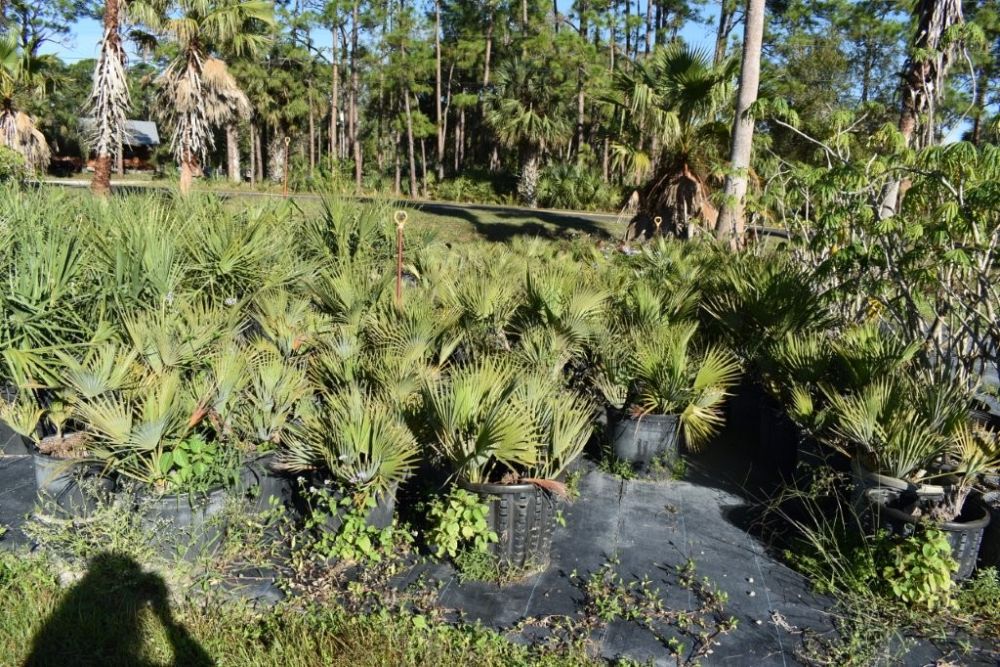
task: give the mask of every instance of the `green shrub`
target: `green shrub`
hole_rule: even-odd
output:
[[[434,549],[439,557],[458,558],[460,552],[469,551],[486,553],[490,543],[499,541],[497,534],[489,528],[488,519],[489,507],[474,494],[453,486],[447,496],[435,499],[430,505],[428,513],[432,526],[427,537],[429,545]]]
[[[0,182],[13,181],[20,182],[26,179],[28,174],[27,166],[23,156],[12,149],[4,146],[0,146]]]
[[[616,210],[622,197],[618,189],[604,181],[601,175],[595,168],[579,164],[555,164],[545,168],[542,172],[538,187],[539,204],[544,207],[581,210]]]
[[[936,529],[928,528],[898,542],[890,551],[889,562],[883,569],[883,576],[890,593],[902,602],[930,611],[934,611],[952,606],[952,594],[955,586],[951,576],[958,567],[951,554],[951,547],[944,533]]]

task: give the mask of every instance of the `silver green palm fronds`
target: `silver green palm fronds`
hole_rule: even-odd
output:
[[[316,407],[304,416],[301,423],[290,432],[282,458],[283,465],[294,471],[325,469],[340,483],[350,490],[382,495],[406,479],[413,471],[419,450],[416,439],[394,409],[356,387],[323,395]]]

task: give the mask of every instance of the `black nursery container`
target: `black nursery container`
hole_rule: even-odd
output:
[[[953,579],[961,581],[969,578],[975,570],[984,533],[990,522],[990,515],[980,496],[970,495],[966,501],[962,514],[956,521],[940,523],[934,526],[944,533],[951,546],[953,557],[958,564],[958,569],[953,575]],[[904,536],[912,535],[920,520],[905,511],[893,507],[888,503],[899,498],[898,494],[881,490],[869,490],[866,494],[874,512],[877,526],[892,534]]]
[[[293,499],[293,491],[294,487],[292,477],[285,471],[278,467],[276,457],[272,451],[248,460],[244,463],[241,478],[241,488],[250,498],[250,511],[259,514],[273,510],[289,507]]]
[[[982,543],[980,547],[980,558],[979,563],[980,567],[991,567],[1000,568],[1000,491],[995,491],[984,494],[983,501],[990,514],[990,522],[984,531]]]
[[[548,565],[559,502],[554,495],[534,484],[477,484],[461,481],[460,487],[478,495],[489,507],[489,526],[497,534],[499,541],[490,545],[492,553],[504,564],[516,568],[537,567]]]
[[[190,562],[204,555],[210,555],[219,547],[226,528],[224,511],[226,500],[229,494],[227,489],[219,487],[205,493],[151,495],[140,499],[140,506],[143,513],[141,524],[149,538],[149,542],[156,552],[165,558],[179,557]]]
[[[612,449],[617,458],[634,464],[647,465],[656,459],[668,464],[674,463],[679,458],[679,415],[660,415],[650,414],[639,417],[623,414],[612,415],[610,428]]]
[[[107,500],[115,487],[112,479],[102,474],[102,468],[98,465],[84,461],[59,458],[43,454],[32,453],[37,494],[36,512],[39,516],[62,519],[81,519],[90,516],[97,508],[103,499]]]

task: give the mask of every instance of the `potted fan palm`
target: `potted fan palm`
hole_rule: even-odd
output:
[[[720,347],[710,346],[700,350],[694,344],[698,326],[693,322],[642,327],[629,332],[606,335],[599,346],[595,385],[610,406],[609,421],[612,448],[617,458],[636,464],[647,464],[656,459],[668,461],[676,460],[681,435],[689,448],[698,449],[724,424],[723,405],[729,389],[738,381],[740,366],[735,356]]]
[[[847,395],[829,393],[829,427],[822,435],[826,442],[851,457],[856,485],[855,498],[860,508],[873,507],[880,527],[899,534],[910,534],[919,521],[928,521],[946,534],[959,567],[956,578],[967,578],[973,571],[984,529],[989,521],[989,513],[973,490],[981,475],[995,471],[1000,465],[1000,450],[994,433],[977,427],[970,427],[966,400],[959,388],[943,383],[931,383],[903,375],[891,375],[875,380],[860,390]]]
[[[91,512],[100,495],[108,494],[115,486],[108,470],[94,457],[92,438],[81,421],[78,409],[80,402],[98,397],[126,386],[131,380],[135,356],[112,343],[96,343],[84,347],[81,359],[64,352],[57,352],[49,367],[49,387],[22,387],[10,401],[0,399],[0,417],[22,436],[33,444],[32,453],[40,514],[45,515],[79,518]]]
[[[229,488],[235,481],[236,452],[221,443],[221,436],[212,420],[207,419],[209,400],[191,394],[177,372],[145,376],[134,388],[80,401],[78,409],[81,421],[88,427],[93,455],[119,476],[136,484],[145,527],[155,548],[165,556],[180,552],[187,559],[216,548],[224,530],[222,515]]]
[[[300,422],[290,429],[279,453],[279,465],[290,471],[304,474],[316,492],[306,499],[313,514],[325,513],[325,517],[315,522],[329,535],[337,535],[345,521],[344,505],[363,511],[367,525],[381,530],[392,524],[398,486],[412,474],[419,451],[416,439],[399,414],[381,398],[353,385],[343,389],[321,394],[313,407],[302,412]]]
[[[535,375],[495,357],[482,357],[473,363],[452,369],[450,373],[427,385],[424,398],[426,424],[434,449],[450,468],[460,487],[473,493],[489,506],[488,523],[499,539],[488,546],[500,562],[517,569],[547,563],[560,497],[565,495],[565,486],[558,478],[581,453],[592,431],[593,411],[583,398],[562,388],[550,375]]]

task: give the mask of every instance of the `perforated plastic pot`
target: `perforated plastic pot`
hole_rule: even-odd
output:
[[[984,532],[990,521],[990,514],[984,504],[981,496],[972,494],[967,498],[961,515],[957,520],[935,524],[935,527],[943,532],[951,545],[953,557],[958,564],[958,570],[952,575],[955,580],[964,580],[969,578],[975,570]],[[921,519],[887,504],[900,496],[896,493],[884,490],[868,490],[865,495],[872,508],[877,526],[895,535],[908,536],[913,534]]]
[[[491,544],[491,551],[502,563],[517,568],[544,566],[549,562],[553,535],[560,502],[553,494],[533,484],[476,484],[461,480],[458,486],[479,496],[489,507],[488,521],[491,529],[497,534],[499,542]]]

